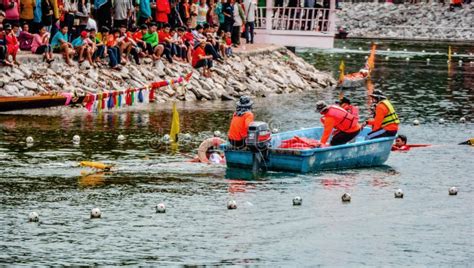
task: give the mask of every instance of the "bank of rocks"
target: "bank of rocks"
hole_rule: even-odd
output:
[[[456,40],[462,41],[469,40],[474,41],[474,8],[469,4],[464,5],[462,9],[457,8],[453,11],[449,11],[449,4],[443,5],[439,3],[403,4],[358,3],[356,4],[344,3],[343,9],[337,12],[338,21],[337,26],[346,27],[349,33],[349,37],[390,38],[419,39]]]
[[[75,66],[69,67],[59,58],[49,67],[35,56],[31,55],[23,56],[23,64],[18,68],[0,67],[0,96],[30,96],[52,91],[63,92],[76,92],[80,95],[88,92],[95,93],[101,90],[124,90],[128,88],[139,88],[155,81],[174,78],[193,71],[192,79],[185,86],[165,87],[161,88],[156,96],[158,102],[163,102],[175,99],[184,101],[205,100],[232,100],[242,95],[249,95],[259,97],[264,97],[274,94],[280,94],[293,93],[324,88],[336,84],[330,73],[319,71],[309,64],[286,49],[281,48],[276,50],[258,53],[251,53],[238,55],[221,64],[216,64],[212,78],[204,78],[188,64],[178,62],[171,64],[159,61],[154,63],[146,59],[139,65],[130,64],[123,67],[121,71],[112,70],[108,68],[89,68],[85,62],[81,67]]]

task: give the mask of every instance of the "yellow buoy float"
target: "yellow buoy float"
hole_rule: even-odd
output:
[[[85,161],[81,161],[80,164],[80,166],[87,167],[104,170],[105,171],[109,171],[113,166],[114,165],[109,165],[99,162]]]

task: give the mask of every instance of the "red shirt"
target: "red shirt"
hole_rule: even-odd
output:
[[[143,34],[142,33],[141,31],[138,31],[133,34],[133,39],[136,41],[141,41],[142,39]]]
[[[200,59],[199,55],[200,56],[206,56],[204,49],[199,46],[193,51],[192,58],[192,66],[195,67],[197,63]]]
[[[171,37],[170,33],[167,33],[161,30],[158,33],[159,43],[162,44],[160,43],[164,43],[168,42],[165,40],[171,38]]]
[[[226,44],[230,46],[231,44],[232,46],[232,43],[231,38],[228,37],[224,40],[226,40]]]
[[[168,14],[170,14],[170,5],[168,0],[158,0],[156,3],[156,20],[157,22],[168,23]]]

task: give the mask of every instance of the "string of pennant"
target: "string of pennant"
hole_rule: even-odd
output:
[[[193,73],[173,79],[156,82],[151,83],[151,84],[141,88],[132,88],[120,91],[119,90],[94,93],[87,93],[82,102],[85,108],[90,112],[94,112],[99,113],[104,110],[108,110],[126,107],[129,106],[133,106],[139,103],[142,104],[146,104],[154,102],[156,89],[166,86],[172,87],[177,84],[183,84],[189,80],[192,74]],[[65,105],[68,106],[73,99],[73,93],[62,93],[63,96],[66,97],[66,101]]]

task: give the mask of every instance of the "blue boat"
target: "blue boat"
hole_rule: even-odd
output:
[[[365,140],[366,136],[372,130],[369,128],[364,128],[354,141],[346,144],[322,148],[306,149],[284,149],[278,148],[283,140],[291,139],[295,136],[319,140],[323,131],[322,127],[311,128],[279,133],[271,135],[271,144],[268,150],[268,155],[262,164],[263,168],[270,171],[283,171],[300,172],[304,173],[325,170],[357,168],[366,167],[380,166],[388,159],[391,149],[395,137],[388,137],[369,140]],[[225,153],[227,167],[234,168],[250,169],[254,168],[254,159],[255,155],[250,149],[239,150],[232,148],[228,143],[221,146]]]

